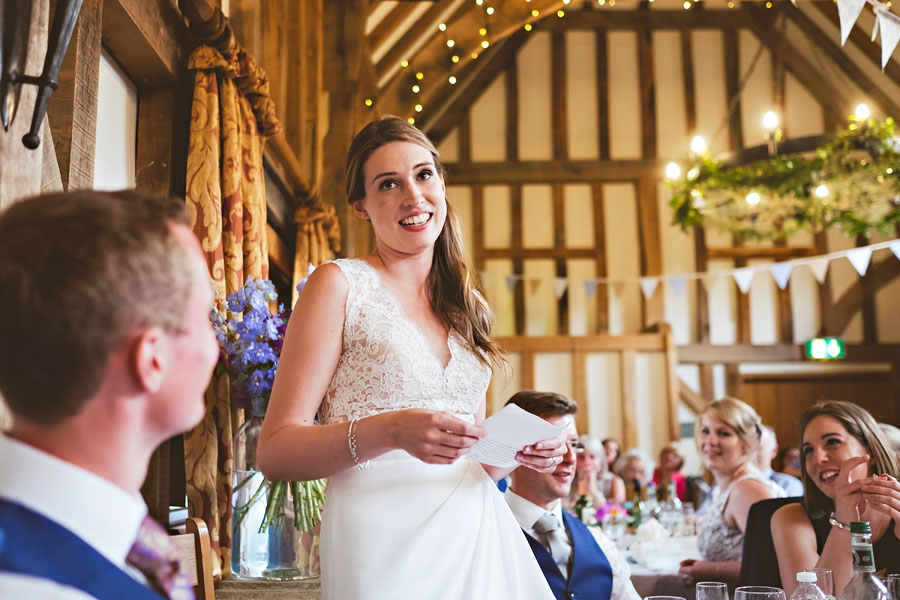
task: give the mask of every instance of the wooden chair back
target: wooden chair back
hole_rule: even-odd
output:
[[[186,533],[172,536],[172,540],[178,549],[181,566],[194,588],[196,600],[215,600],[214,592],[212,555],[209,532],[206,523],[201,519],[193,517],[187,519],[185,523]]]

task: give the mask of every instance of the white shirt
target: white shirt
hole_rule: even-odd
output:
[[[610,564],[613,576],[612,589],[610,600],[641,600],[631,581],[631,570],[626,560],[619,551],[613,541],[600,530],[594,527],[588,528]],[[513,514],[524,531],[536,539],[540,541],[541,537],[534,529],[534,524],[545,512],[549,512],[558,518],[561,524],[563,523],[561,501],[557,501],[549,511],[523,498],[508,488],[504,495]]]
[[[20,504],[51,519],[72,532],[113,563],[141,581],[140,574],[125,565],[126,556],[137,535],[141,523],[148,509],[139,495],[131,494],[95,474],[4,435],[0,433],[0,498]],[[0,573],[0,598],[39,600],[85,600],[92,597],[78,590],[49,580],[9,573]]]

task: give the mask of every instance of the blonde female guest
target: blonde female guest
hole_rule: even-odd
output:
[[[817,404],[806,410],[800,419],[801,445],[801,477],[804,484],[803,502],[787,505],[774,513],[771,525],[782,583],[787,593],[795,586],[795,572],[815,566],[832,569],[836,596],[848,581],[852,571],[849,527],[844,526],[851,521],[870,520],[877,569],[892,573],[900,571],[900,487],[896,479],[900,476],[898,458],[882,428],[866,410],[850,402],[830,401]]]
[[[680,571],[685,584],[693,584],[699,581],[722,581],[733,585],[739,580],[743,538],[750,506],[756,501],[778,496],[779,489],[756,468],[753,461],[761,436],[761,421],[756,412],[748,404],[733,398],[724,398],[710,404],[700,417],[695,432],[695,440],[703,464],[713,475],[715,482],[711,505],[700,524],[698,534],[698,545],[703,561],[687,560],[682,562]]]
[[[485,466],[466,457],[474,443],[484,435],[485,395],[491,375],[491,362],[501,355],[490,335],[491,312],[472,285],[463,258],[458,224],[447,198],[442,166],[432,142],[401,118],[389,117],[369,123],[356,137],[349,150],[346,172],[347,198],[357,216],[372,223],[376,250],[364,259],[340,260],[318,267],[309,279],[293,311],[259,446],[259,459],[267,478],[297,480],[330,477],[321,536],[322,596],[325,600],[408,598],[467,598],[552,599],[552,594],[528,544],[494,482],[512,471]],[[555,469],[567,449],[563,435],[524,448],[516,455],[520,465],[547,473]]]
[[[570,493],[566,502],[567,507],[572,507],[582,494],[588,494],[594,506],[598,509],[608,504],[617,505],[624,503],[625,495],[625,486],[622,478],[609,471],[603,446],[599,440],[588,435],[581,435],[580,440],[583,450],[576,454],[575,473]]]

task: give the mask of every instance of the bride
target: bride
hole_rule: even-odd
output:
[[[363,259],[342,259],[320,266],[310,277],[292,314],[259,445],[259,461],[269,480],[302,480],[330,477],[321,536],[322,596],[325,600],[407,598],[552,600],[553,596],[518,525],[494,483],[512,471],[480,464],[465,456],[484,433],[485,397],[492,365],[502,354],[490,336],[491,312],[471,285],[463,257],[458,224],[447,198],[443,172],[435,147],[421,132],[401,118],[389,117],[369,123],[355,138],[348,153],[345,188],[355,215],[372,223],[376,242],[374,252]],[[545,472],[553,471],[567,448],[561,435],[523,448],[516,456],[521,466]]]

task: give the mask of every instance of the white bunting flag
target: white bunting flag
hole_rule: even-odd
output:
[[[861,276],[865,275],[869,265],[872,253],[872,249],[868,247],[862,247],[849,250],[847,252],[847,258],[851,263],[859,274]]]
[[[882,71],[890,59],[900,39],[900,20],[892,13],[886,9],[882,9],[880,5],[876,5],[877,22],[880,30],[882,47]]]
[[[554,282],[554,292],[557,299],[561,299],[568,287],[568,280],[564,278],[556,278]]]
[[[506,287],[511,294],[514,290],[518,279],[518,277],[514,275],[507,275],[505,278]]]
[[[789,281],[792,269],[792,264],[789,262],[782,262],[780,263],[775,263],[770,266],[770,271],[779,288],[783,290],[785,289]]]
[[[849,35],[859,16],[862,9],[867,0],[837,0],[840,21],[841,37],[841,45],[844,45]]]
[[[612,289],[614,297],[619,298],[621,297],[624,291],[626,286],[626,282],[622,281],[613,281],[612,284]]]
[[[678,275],[674,276],[670,276],[668,280],[669,284],[675,295],[680,297],[683,293],[686,286],[687,278],[683,275]]]
[[[900,260],[900,239],[890,242],[889,246],[894,255]]]
[[[876,18],[874,21],[872,32],[871,36],[870,41],[874,42],[877,38],[879,30],[879,20],[877,17],[877,11],[876,13]]]
[[[742,267],[744,268],[737,269],[733,271],[732,275],[739,288],[743,294],[747,294],[749,292],[755,272],[755,268],[751,267]]]
[[[644,277],[640,279],[640,285],[646,299],[651,299],[659,283],[659,279],[655,277]]]
[[[532,278],[527,280],[529,293],[531,295],[535,295],[539,289],[541,285],[541,279],[536,278]]]
[[[585,280],[584,283],[585,291],[588,299],[592,298],[595,293],[598,286],[598,280]]]
[[[807,266],[817,281],[821,284],[823,284],[829,268],[830,260],[826,258],[808,262]]]

